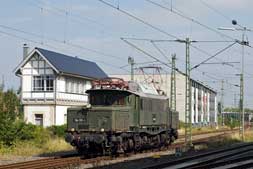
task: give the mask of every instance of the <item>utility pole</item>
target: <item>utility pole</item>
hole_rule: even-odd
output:
[[[242,33],[242,41],[240,43],[242,47],[242,56],[241,67],[240,84],[240,135],[243,142],[244,140],[244,54],[245,56],[244,51],[245,46],[249,46],[249,42],[247,41],[245,41],[245,35],[247,31],[249,32],[253,32],[253,30],[249,29],[246,27],[239,24],[238,24],[236,20],[232,20],[232,24],[235,25],[240,26],[237,28],[218,28],[221,30],[239,31],[243,32]]]
[[[191,42],[189,38],[186,38],[185,42],[186,44],[186,77],[185,100],[185,141],[186,145],[188,148],[192,146],[192,129],[191,108],[191,86],[190,69],[191,71],[190,64],[190,44]]]
[[[244,85],[243,76],[243,72],[242,70],[242,74],[240,74],[240,106],[239,104],[240,112],[240,131],[239,133],[242,140],[243,142],[244,140],[244,90],[243,83]],[[243,68],[241,69],[243,70]]]
[[[224,106],[224,81],[222,78],[221,85],[221,98],[220,102],[221,106],[221,112],[222,122],[222,126],[226,125],[224,123],[224,112],[223,114]]]
[[[176,54],[173,54],[172,56],[172,60],[171,64],[172,62],[171,75],[171,82],[170,97],[170,106],[172,110],[172,111],[176,111],[176,64],[175,62],[176,58]]]
[[[242,129],[241,136],[243,142],[244,140],[244,113],[245,115],[244,110],[244,45],[248,44],[247,43],[245,40],[245,33],[247,29],[246,28],[246,27],[243,28],[242,37],[242,66],[241,71],[240,86],[240,97],[241,107],[240,105],[241,110],[241,114],[242,118],[241,116]]]
[[[131,68],[131,81],[134,81],[134,67],[135,61],[134,63],[134,58],[129,56],[128,59],[128,64],[130,64]]]

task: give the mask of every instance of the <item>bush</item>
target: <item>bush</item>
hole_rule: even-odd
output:
[[[65,123],[64,125],[56,126],[52,126],[47,128],[48,132],[49,130],[53,136],[64,137],[65,135],[65,131],[67,127],[67,126]]]
[[[15,145],[16,142],[21,141],[34,141],[35,144],[40,145],[45,143],[50,137],[50,132],[40,126],[36,126],[31,124],[26,124],[22,121],[18,121],[12,122],[6,119],[4,120],[0,120],[0,141],[3,145],[7,146],[11,146]],[[1,121],[4,121],[2,124]]]
[[[240,121],[236,119],[232,118],[228,119],[225,119],[225,125],[231,128],[231,129],[235,129],[234,128],[239,126],[240,125]]]

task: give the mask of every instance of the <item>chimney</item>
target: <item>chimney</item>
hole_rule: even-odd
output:
[[[23,60],[26,59],[27,55],[28,57],[28,53],[29,47],[26,45],[28,44],[23,44]]]

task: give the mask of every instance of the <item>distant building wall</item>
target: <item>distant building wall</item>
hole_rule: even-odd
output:
[[[217,111],[216,92],[212,89],[209,87],[204,85],[200,82],[193,80],[191,80],[192,88],[192,93],[191,97],[192,101],[192,121],[193,125],[216,125],[217,123]],[[185,87],[186,83],[185,82],[185,76],[184,76],[180,74],[176,74],[176,109],[179,113],[179,117],[180,121],[185,121]],[[134,80],[138,82],[146,81],[150,81],[151,78],[154,78],[155,82],[159,83],[160,89],[164,91],[167,96],[170,97],[170,85],[171,83],[170,74],[152,75],[147,75],[143,76],[143,75],[138,74],[134,76]],[[118,77],[128,81],[131,79],[131,75],[109,75],[112,77]]]
[[[36,124],[36,120],[40,121],[39,120],[39,116],[41,115],[42,119],[41,118],[42,124],[43,126],[47,127],[55,124],[54,121],[55,120],[53,115],[55,110],[53,105],[24,105],[24,118],[27,123],[29,123]],[[37,125],[41,125],[39,124],[37,123]],[[37,115],[38,117],[36,117]]]

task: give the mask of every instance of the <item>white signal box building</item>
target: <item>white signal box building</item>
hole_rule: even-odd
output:
[[[21,101],[24,107],[24,117],[26,122],[42,126],[61,125],[66,123],[67,108],[74,106],[85,106],[88,102],[88,97],[85,91],[91,88],[91,81],[95,79],[103,78],[107,77],[103,70],[98,67],[96,63],[69,56],[55,52],[39,48],[35,48],[28,54],[27,50],[28,50],[27,46],[24,46],[24,57],[22,61],[15,70],[15,74],[21,78]]]

